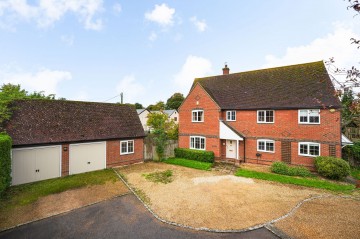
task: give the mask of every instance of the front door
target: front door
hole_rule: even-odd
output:
[[[226,158],[236,158],[236,142],[238,141],[232,140],[226,140]]]

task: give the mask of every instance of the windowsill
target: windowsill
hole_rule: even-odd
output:
[[[308,155],[298,154],[299,156],[308,157],[317,157],[321,155]]]
[[[297,124],[304,125],[320,125],[320,123],[306,123],[300,122]]]
[[[192,121],[192,123],[203,123],[205,121]]]
[[[197,150],[201,150],[205,151],[207,149],[201,149],[193,148],[189,148],[192,149]]]
[[[274,122],[256,122],[259,124],[274,124]]]
[[[275,151],[265,151],[257,150],[257,152],[266,153],[275,153]]]
[[[228,122],[236,122],[236,120],[225,120]]]
[[[134,152],[131,152],[127,153],[120,153],[120,155],[123,155],[134,154]]]

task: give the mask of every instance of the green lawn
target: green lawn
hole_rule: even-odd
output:
[[[304,178],[300,178],[269,173],[268,173],[253,171],[244,169],[240,169],[236,172],[236,174],[234,175],[243,177],[260,179],[265,180],[278,182],[286,184],[290,184],[303,186],[316,188],[325,189],[338,192],[348,192],[354,189],[356,187],[353,185],[341,184],[333,183],[328,181],[316,179]]]
[[[108,181],[112,181],[114,182],[118,179],[115,173],[109,169],[104,170],[80,174],[59,178],[42,181],[38,182],[15,186],[10,187],[5,193],[5,194],[0,200],[0,209],[4,207],[10,208],[15,206],[26,205],[36,201],[38,198],[52,194],[59,193],[68,190],[82,187],[92,185],[96,185],[103,184]]]
[[[187,159],[179,158],[170,158],[163,161],[164,163],[178,165],[191,168],[203,170],[210,170],[213,164],[212,163],[196,161]]]

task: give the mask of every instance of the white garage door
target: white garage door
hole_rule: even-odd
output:
[[[13,149],[12,152],[12,184],[15,185],[38,181],[52,178],[61,177],[61,146],[50,146],[48,147],[39,147],[33,148]]]
[[[69,174],[76,174],[81,173],[98,170],[106,168],[106,142],[97,142],[95,143],[71,144],[69,147]]]

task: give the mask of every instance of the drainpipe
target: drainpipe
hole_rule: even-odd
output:
[[[244,164],[246,161],[246,151],[245,153],[246,149],[245,145],[246,147],[245,142],[246,141],[244,137],[243,143],[244,141]]]

